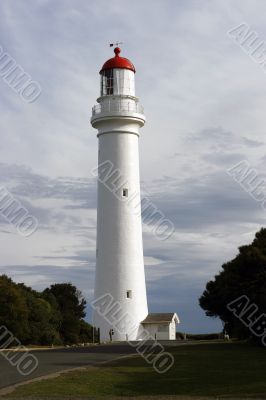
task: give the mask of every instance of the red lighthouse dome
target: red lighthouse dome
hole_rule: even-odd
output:
[[[114,50],[115,56],[105,62],[100,71],[100,74],[104,71],[112,69],[127,69],[133,71],[135,74],[135,68],[131,61],[126,58],[120,56],[121,49],[118,47],[117,46]]]

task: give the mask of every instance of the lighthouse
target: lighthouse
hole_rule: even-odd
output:
[[[148,315],[143,253],[139,166],[139,130],[146,123],[142,108],[135,94],[135,68],[131,61],[121,56],[121,49],[117,47],[114,50],[115,55],[104,63],[100,71],[100,96],[92,110],[91,124],[98,131],[97,135],[99,143],[98,152],[98,184],[97,219],[96,269],[94,299],[112,299],[108,316],[95,308],[93,319],[94,326],[100,329],[100,337],[102,341],[111,339],[115,341],[141,339],[141,323]],[[130,324],[122,329],[117,328],[117,320],[124,315],[129,316]]]

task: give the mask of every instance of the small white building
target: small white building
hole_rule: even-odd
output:
[[[181,323],[176,313],[149,313],[148,315],[141,323],[144,329],[146,329],[155,340],[176,340],[176,324]]]

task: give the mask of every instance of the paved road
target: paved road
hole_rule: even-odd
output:
[[[19,373],[16,367],[11,365],[4,357],[0,351],[0,390],[7,387],[14,385],[21,382],[26,381],[43,376],[52,374],[57,372],[74,368],[92,366],[98,366],[105,362],[111,361],[122,356],[134,354],[137,354],[135,349],[126,342],[121,343],[115,343],[111,344],[86,347],[43,350],[30,351],[38,360],[38,367],[33,373],[28,376],[24,376]],[[197,345],[207,343],[216,343],[215,341],[211,342],[205,341],[193,341],[189,342],[181,341],[161,341],[161,343],[167,352],[167,348],[174,346],[180,346]],[[153,345],[155,342],[146,342],[142,349],[147,346]],[[16,351],[15,355],[19,357],[24,353]],[[141,342],[135,342],[136,345]]]
[[[18,372],[16,366],[10,365],[9,361],[5,359],[0,352],[0,389],[25,381],[60,371],[78,367],[95,366],[99,365],[103,362],[113,360],[121,356],[126,355],[134,354],[135,350],[127,344],[124,344],[101,345],[91,347],[79,348],[67,348],[62,349],[31,351],[30,353],[35,355],[38,360],[38,368],[31,374],[25,377]],[[15,353],[19,357],[22,353]]]

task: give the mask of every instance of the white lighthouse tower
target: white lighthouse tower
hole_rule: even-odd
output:
[[[119,315],[127,314],[137,327],[141,327],[140,323],[145,319],[148,313],[144,269],[142,234],[138,145],[139,139],[139,128],[143,126],[145,122],[143,111],[135,94],[135,69],[133,64],[127,59],[120,56],[120,50],[117,46],[114,50],[115,56],[104,63],[100,72],[101,80],[101,91],[100,96],[97,100],[98,104],[93,107],[91,122],[92,126],[98,130],[99,147],[98,160],[98,191],[97,224],[96,272],[95,287],[95,300],[105,295],[110,295],[120,308]],[[117,329],[110,319],[95,310],[94,315],[94,326],[100,328],[100,334],[101,340],[109,340],[110,332],[113,332],[112,340],[133,340],[140,339],[141,329]]]

